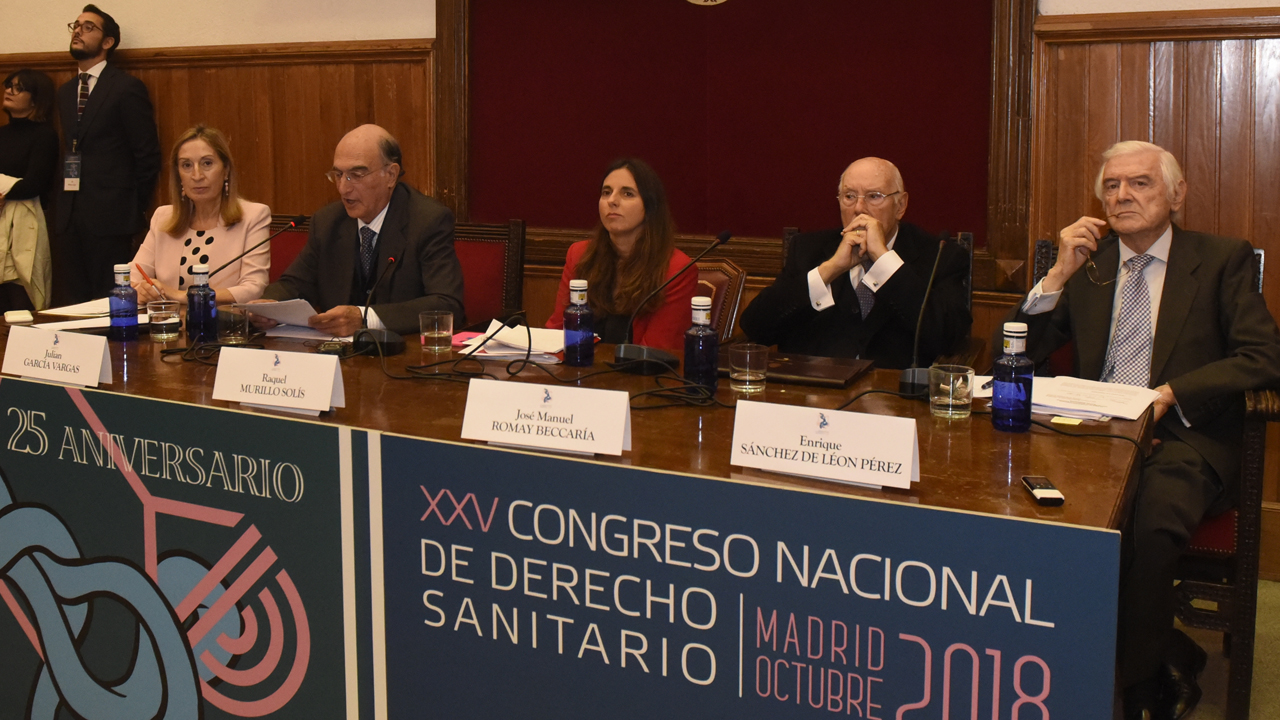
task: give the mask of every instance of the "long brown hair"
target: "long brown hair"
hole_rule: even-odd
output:
[[[675,248],[675,226],[661,180],[648,164],[636,158],[620,158],[609,165],[602,178],[601,186],[610,173],[624,168],[632,172],[645,212],[640,233],[629,257],[621,257],[602,224],[597,225],[585,251],[575,269],[575,277],[589,282],[588,304],[596,315],[629,315],[635,311],[642,299],[660,285],[666,278],[671,256]],[[661,304],[662,294],[644,305],[644,312],[651,312]]]
[[[169,161],[169,192],[173,211],[169,224],[162,230],[173,237],[186,232],[190,227],[194,210],[194,203],[184,197],[178,164],[180,150],[187,143],[196,140],[203,140],[212,148],[222,162],[227,173],[227,182],[221,202],[221,218],[224,225],[230,227],[241,221],[243,214],[238,189],[237,175],[226,138],[217,130],[203,125],[198,125],[184,132],[173,145]]]

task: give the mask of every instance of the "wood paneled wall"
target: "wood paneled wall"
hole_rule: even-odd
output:
[[[1247,239],[1268,252],[1263,291],[1273,316],[1280,313],[1280,175],[1280,10],[1267,9],[1045,17],[1036,22],[1030,216],[1027,253],[1036,238],[1056,238],[1059,230],[1083,214],[1098,216],[1102,209],[1092,190],[1102,151],[1118,140],[1143,139],[1164,146],[1181,161],[1189,191],[1179,224],[1187,228]],[[1280,429],[1271,427],[1264,493],[1263,577],[1280,578]]]
[[[229,139],[240,178],[241,193],[247,198],[268,204],[276,214],[309,214],[337,197],[323,173],[331,167],[334,147],[344,133],[362,123],[376,123],[388,129],[401,142],[407,181],[426,192],[435,192],[437,178],[434,114],[433,40],[396,40],[121,50],[113,60],[147,84],[156,112],[161,145],[166,157],[175,138],[186,129],[200,122],[220,129]],[[64,52],[0,56],[0,68],[31,67],[49,72],[59,84],[73,77],[74,63]],[[168,202],[167,175],[162,175],[157,203]]]

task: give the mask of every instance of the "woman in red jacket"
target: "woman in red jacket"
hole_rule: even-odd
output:
[[[589,240],[577,242],[570,247],[557,294],[556,307],[546,324],[548,328],[563,328],[563,312],[569,301],[569,280],[582,279],[588,280],[588,303],[593,313],[595,330],[605,343],[626,343],[627,323],[643,299],[688,263],[689,257],[675,247],[675,229],[661,180],[645,162],[627,157],[611,164],[605,174],[599,197],[600,223]],[[697,286],[697,270],[691,267],[636,313],[632,342],[682,353],[684,333],[690,325],[690,302]]]

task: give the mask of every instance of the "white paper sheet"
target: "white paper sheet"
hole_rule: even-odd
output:
[[[274,320],[279,323],[304,327],[308,327],[308,319],[318,314],[310,303],[302,298],[271,303],[236,303],[234,307],[242,308],[256,315]]]

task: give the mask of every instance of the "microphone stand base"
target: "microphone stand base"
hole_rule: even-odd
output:
[[[353,352],[357,354],[370,354],[377,355],[380,347],[382,356],[393,356],[403,353],[405,349],[405,341],[401,335],[382,329],[370,329],[366,328],[357,331],[353,337]]]
[[[907,368],[901,372],[898,392],[916,397],[928,398],[929,380],[929,368]]]
[[[643,375],[658,375],[669,371],[674,373],[679,365],[679,360],[671,353],[658,349],[635,344],[620,344],[615,347],[615,353],[613,367],[622,372]]]

